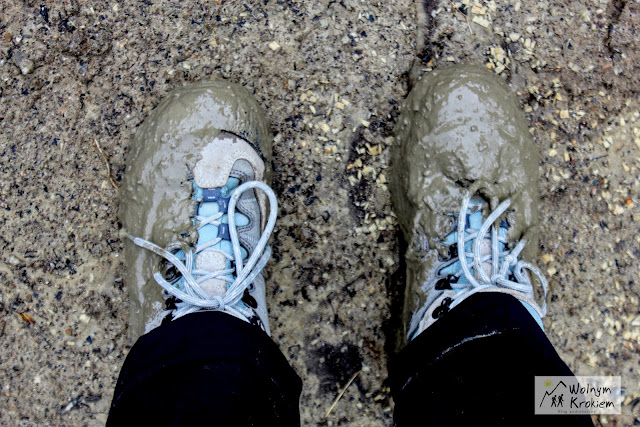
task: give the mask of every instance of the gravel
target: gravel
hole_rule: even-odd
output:
[[[0,335],[6,344],[0,350],[1,424],[101,425],[105,421],[118,372],[131,345],[128,339],[128,307],[117,219],[117,193],[131,135],[165,93],[184,82],[220,77],[245,85],[265,108],[275,136],[276,191],[282,208],[273,241],[269,297],[273,337],[304,381],[301,418],[304,425],[391,425],[393,405],[386,382],[387,336],[397,320],[402,274],[398,270],[401,244],[387,188],[389,151],[397,108],[417,74],[452,63],[482,63],[503,77],[518,95],[540,150],[542,232],[539,265],[548,274],[552,288],[545,328],[559,353],[578,375],[621,375],[626,396],[622,415],[593,418],[600,425],[629,425],[640,421],[640,310],[636,258],[640,256],[638,196],[640,159],[640,126],[638,57],[640,4],[636,0],[439,2],[285,1],[225,1],[35,2],[28,0],[2,3],[0,18],[0,281]],[[352,383],[326,417],[336,396],[353,377]]]

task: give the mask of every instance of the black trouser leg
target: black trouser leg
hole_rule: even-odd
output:
[[[391,384],[395,407],[394,418],[397,425],[556,425],[571,426],[593,425],[589,416],[547,415],[534,416],[534,376],[567,376],[574,375],[558,355],[540,327],[518,300],[509,295],[492,293],[480,293],[470,297],[432,325],[404,348],[391,365]]]
[[[115,426],[126,425],[254,425],[299,426],[299,400],[302,383],[272,340],[260,329],[225,313],[215,312],[201,312],[188,315],[163,325],[140,338],[132,348],[123,366],[117,383],[107,424]]]

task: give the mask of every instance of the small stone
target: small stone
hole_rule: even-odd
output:
[[[83,323],[88,324],[90,321],[90,317],[84,313],[79,316],[79,320]]]
[[[370,166],[365,166],[362,171],[362,174],[365,175],[370,174],[374,174],[375,172],[374,168],[373,168]]]
[[[279,50],[281,46],[275,41],[272,42],[268,44],[268,45],[271,50],[275,51]]]
[[[485,28],[488,28],[491,22],[486,19],[476,15],[476,16],[473,17],[472,21]]]
[[[33,70],[35,65],[33,61],[25,54],[19,51],[13,52],[13,57],[15,65],[19,68],[22,74],[25,75],[30,74]]]
[[[484,15],[486,12],[485,8],[479,3],[474,3],[471,9],[471,13],[478,15]]]

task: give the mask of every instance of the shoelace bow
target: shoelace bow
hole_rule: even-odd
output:
[[[221,241],[220,237],[191,249],[180,243],[171,243],[164,249],[144,239],[129,235],[133,243],[162,257],[180,272],[183,279],[182,290],[165,279],[159,270],[153,276],[157,283],[167,292],[180,300],[173,315],[174,319],[202,309],[225,311],[247,321],[249,314],[242,311],[236,306],[243,296],[244,292],[261,272],[271,256],[271,249],[267,242],[274,228],[277,216],[277,199],[272,189],[263,182],[251,181],[238,186],[233,192],[227,209],[230,236],[234,255],[232,256],[223,252],[226,258],[235,263],[235,271],[233,268],[216,271],[199,270],[194,268],[194,258],[197,254]],[[242,257],[234,215],[237,202],[244,192],[252,189],[259,189],[268,196],[270,207],[269,217],[265,228],[251,255],[245,262]],[[224,295],[212,297],[205,292],[199,284],[214,278],[231,283]],[[208,217],[195,216],[198,229],[208,224],[219,226],[224,212],[220,212]],[[173,252],[181,248],[186,254],[183,262]],[[234,279],[227,276],[235,274]]]
[[[511,203],[510,199],[503,201],[488,217],[477,232],[472,229],[466,229],[466,223],[467,211],[471,196],[467,195],[464,199],[458,216],[457,231],[457,247],[458,257],[450,260],[439,269],[441,270],[459,260],[461,266],[462,274],[466,279],[468,283],[450,283],[451,288],[458,291],[451,299],[449,309],[454,307],[474,293],[491,291],[496,292],[508,293],[527,303],[543,317],[546,313],[546,298],[548,290],[547,281],[537,268],[530,264],[516,259],[524,248],[526,242],[522,239],[511,251],[500,251],[500,242],[506,246],[507,240],[499,236],[495,223],[498,219],[507,209]],[[530,271],[539,281],[544,293],[542,308],[536,303],[533,287],[525,274],[525,270]],[[481,244],[490,229],[491,254],[481,255]],[[473,239],[472,253],[465,252],[465,244]],[[484,269],[483,265],[490,262],[492,275],[490,277]],[[516,281],[508,279],[508,274],[512,274]],[[471,265],[466,259],[471,257]],[[473,275],[477,271],[478,279]]]

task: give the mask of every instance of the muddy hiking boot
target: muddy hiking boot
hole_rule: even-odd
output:
[[[271,254],[267,241],[274,227],[277,213],[277,199],[268,184],[271,176],[271,138],[266,120],[254,98],[241,86],[221,81],[192,84],[173,90],[147,118],[132,141],[121,192],[119,217],[125,234],[126,281],[131,299],[131,332],[134,339],[167,321],[201,310],[219,310],[254,324],[269,332],[265,295],[265,283],[261,272]]]
[[[484,292],[496,292],[510,294],[520,300],[542,328],[541,317],[545,316],[547,284],[541,273],[527,261],[535,259],[538,234],[538,154],[515,96],[495,74],[481,67],[454,66],[427,73],[418,82],[402,105],[395,131],[396,142],[392,152],[391,192],[396,214],[408,245],[406,254],[407,274],[402,330],[397,343],[400,348],[473,294]]]

